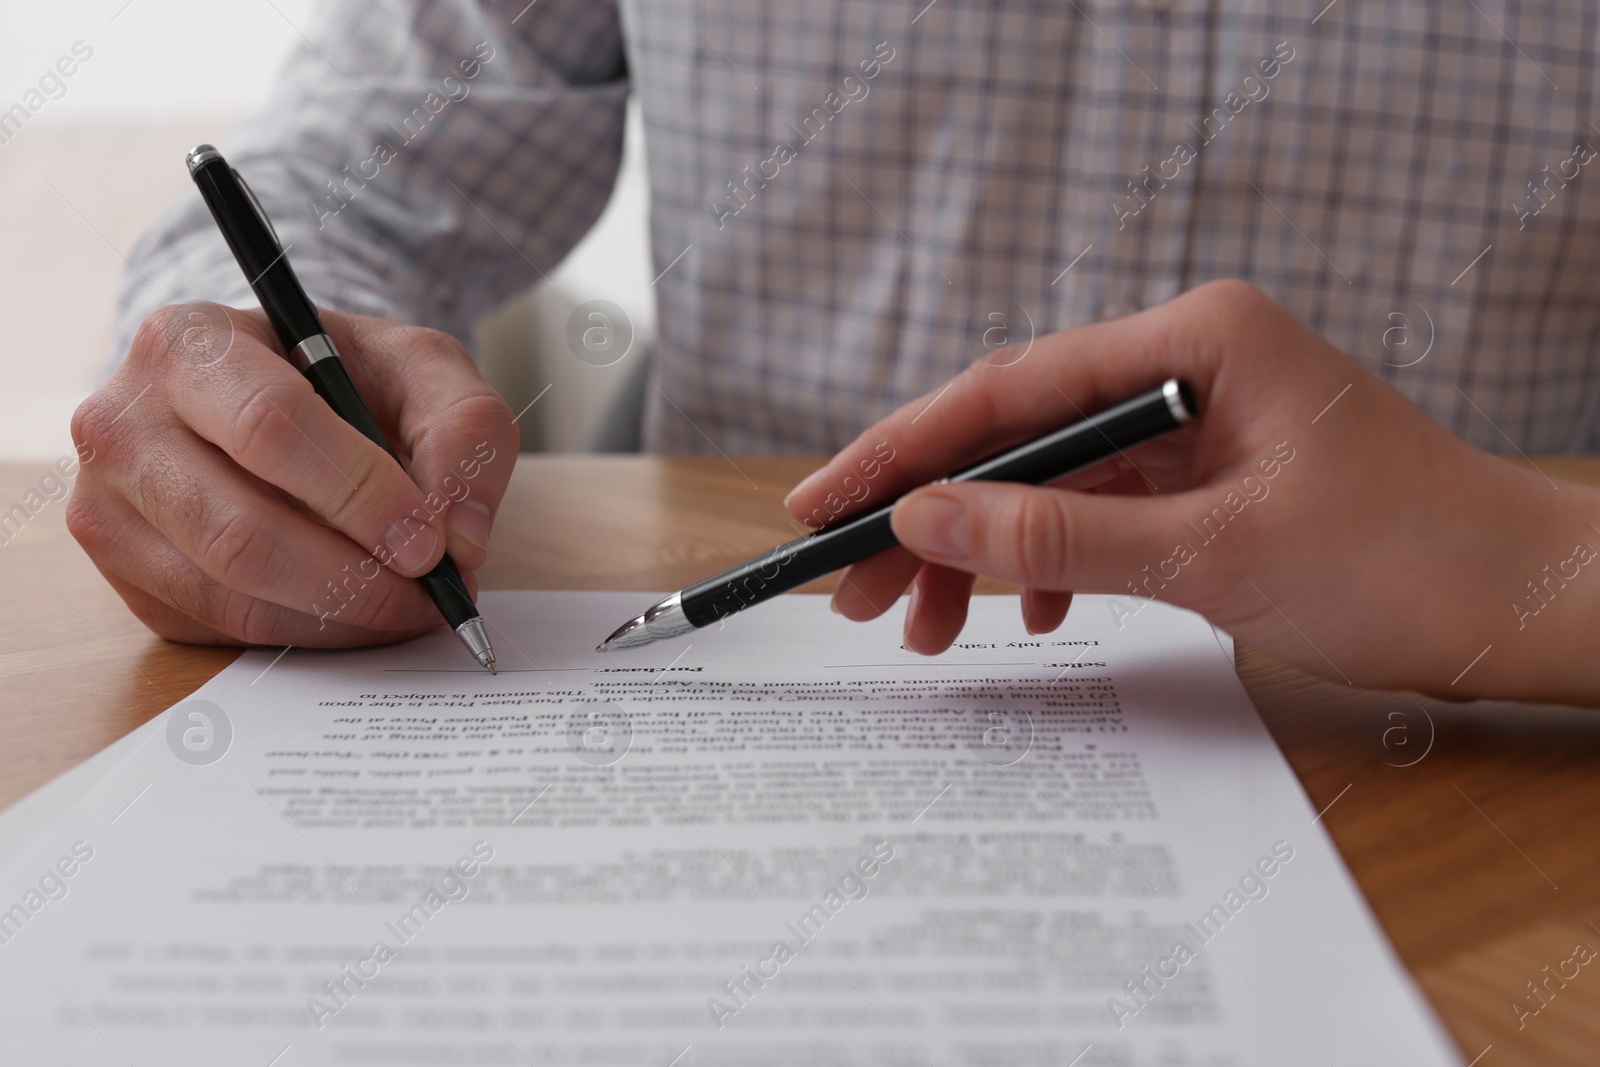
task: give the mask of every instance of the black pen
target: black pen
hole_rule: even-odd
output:
[[[894,500],[874,510],[829,525],[669,596],[614,632],[597,649],[603,651],[633,648],[689,633],[896,545],[890,521]],[[1179,379],[1169,379],[1162,385],[1087,418],[949,476],[945,482],[990,481],[1043,484],[1137,446],[1190,422],[1197,413],[1192,390]]]
[[[316,309],[298,281],[263,209],[238,172],[232,169],[213,145],[201,144],[188,153],[186,160],[189,172],[290,359],[300,369],[335,413],[399,461],[350,376]],[[447,553],[431,571],[418,578],[445,620],[481,665],[495,674],[495,658],[482,618],[468,593],[460,571]]]

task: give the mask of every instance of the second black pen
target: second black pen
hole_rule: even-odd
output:
[[[890,521],[893,501],[876,509],[822,528],[675,593],[618,629],[598,647],[602,651],[629,649],[691,632],[896,545]],[[1192,390],[1179,379],[1170,379],[1156,388],[950,476],[949,481],[998,481],[1041,485],[1126,451],[1192,421],[1197,412]]]

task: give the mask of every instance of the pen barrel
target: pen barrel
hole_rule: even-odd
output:
[[[378,423],[365,402],[342,360],[338,358],[324,358],[308,364],[303,372],[318,393],[333,411],[392,457],[398,458]]]
[[[1118,404],[1103,411],[952,475],[949,481],[998,481],[1041,485],[1131,449],[1184,424],[1193,416],[1196,404],[1186,385],[1174,381]]]
[[[889,523],[892,503],[869,513],[781,545],[771,551],[685,589],[680,600],[685,618],[697,628],[706,626],[743,609],[799,587],[861,559],[889,549],[897,543]]]
[[[286,349],[306,338],[324,332],[323,325],[294,273],[285,252],[225,160],[219,158],[195,168],[192,177],[244,275]]]
[[[889,519],[898,498],[872,511],[844,519],[684,589],[679,596],[684,617],[697,629],[897,545]],[[1197,406],[1186,384],[1174,379],[1152,390],[950,476],[949,482],[998,481],[1042,485],[1111,457],[1175,429],[1192,419]]]
[[[432,570],[418,579],[434,602],[447,624],[454,630],[470,619],[481,615],[471,598],[459,569],[450,556],[445,555]]]

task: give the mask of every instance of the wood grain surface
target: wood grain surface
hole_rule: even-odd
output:
[[[1484,1067],[1600,1064],[1600,958],[1565,981],[1550,978],[1580,943],[1600,952],[1600,711],[1494,703],[1451,704],[1407,694],[1375,693],[1317,679],[1242,648],[1237,667],[1246,687],[1323,820],[1399,955],[1422,985],[1469,1061]],[[0,807],[9,805],[178,701],[232,661],[235,651],[168,644],[141,627],[65,531],[62,502],[48,500],[23,528],[0,537]],[[673,589],[771,546],[792,532],[778,501],[816,463],[801,459],[680,459],[523,456],[496,528],[484,588]],[[0,511],[24,499],[50,467],[41,462],[0,465]],[[1553,476],[1600,484],[1600,461],[1538,460],[1538,466]]]

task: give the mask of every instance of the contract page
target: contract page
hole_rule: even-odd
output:
[[[1057,634],[1027,635],[1012,598],[978,597],[958,646],[932,659],[901,648],[898,615],[867,626],[842,621],[820,597],[788,596],[686,637],[630,652],[596,653],[595,643],[654,599],[646,593],[514,592],[483,597],[502,672],[484,674],[446,631],[386,650],[251,652],[179,706],[68,813],[11,856],[0,878],[0,1024],[8,1062],[155,1065],[842,1065],[1216,1067],[1462,1062],[1394,955],[1234,674],[1231,644],[1197,616],[1163,606],[1080,596]]]

